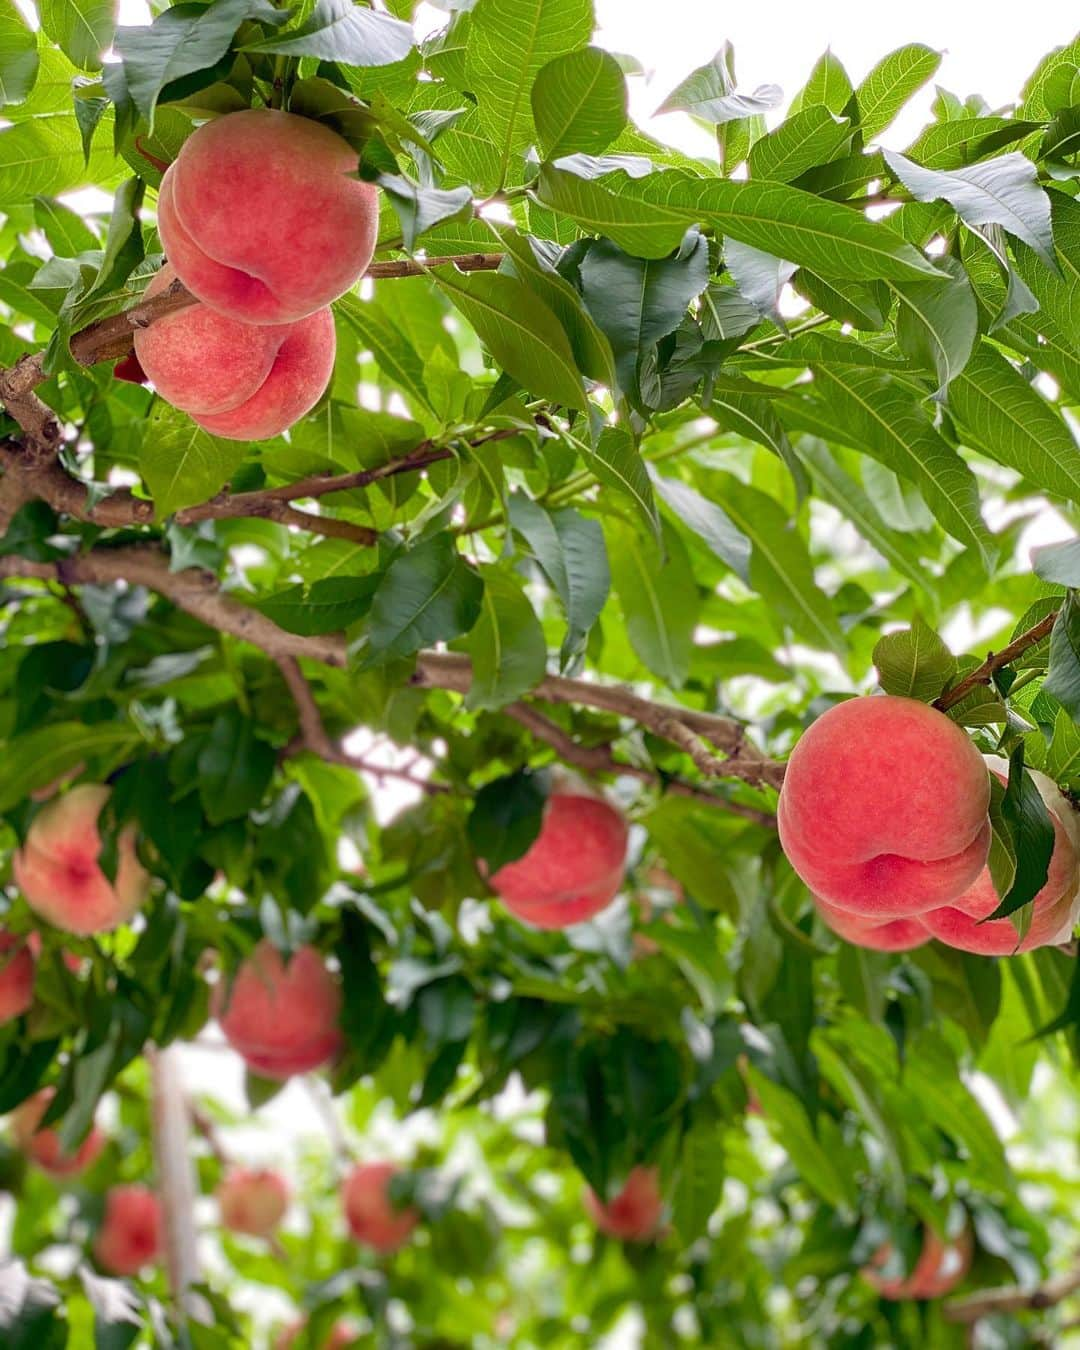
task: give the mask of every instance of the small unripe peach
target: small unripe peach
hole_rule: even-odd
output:
[[[885,1298],[891,1300],[925,1300],[943,1297],[962,1281],[970,1266],[972,1254],[972,1240],[970,1231],[966,1226],[957,1238],[946,1241],[927,1225],[924,1229],[923,1246],[915,1266],[910,1275],[884,1278],[878,1272],[891,1255],[891,1244],[886,1243],[875,1253],[870,1265],[860,1273]]]
[[[284,1178],[276,1171],[269,1169],[248,1169],[239,1166],[231,1168],[216,1192],[221,1220],[224,1226],[232,1231],[263,1238],[268,1237],[282,1220],[289,1204],[289,1188]]]
[[[160,184],[157,225],[165,252],[185,287],[214,310],[248,324],[274,324],[299,320],[327,305],[351,288],[371,260],[377,234],[379,211],[376,187],[355,177],[360,155],[329,127],[300,116],[276,110],[254,108],[207,121],[188,138]]]
[[[111,792],[105,785],[89,784],[76,786],[46,805],[33,819],[23,846],[15,853],[13,864],[14,879],[31,907],[55,927],[81,936],[112,930],[132,917],[148,897],[150,878],[136,856],[134,826],[123,827],[117,841],[117,866],[114,882],[108,879],[98,864],[102,845],[97,822]]]
[[[388,1161],[355,1165],[344,1181],[342,1195],[344,1212],[351,1233],[356,1241],[370,1246],[384,1255],[393,1252],[406,1241],[419,1222],[420,1214],[413,1206],[396,1210],[390,1196],[390,1182],[399,1170]]]
[[[299,948],[287,965],[272,944],[264,938],[238,971],[229,990],[221,982],[214,991],[213,1010],[228,1041],[256,1074],[279,1080],[317,1068],[335,1056],[343,1043],[338,1023],[341,1009],[341,987],[318,951],[308,946]]]
[[[591,1188],[585,1192],[584,1203],[587,1211],[601,1232],[623,1241],[640,1243],[649,1242],[657,1236],[662,1222],[664,1205],[659,1186],[659,1175],[656,1168],[638,1165],[631,1170],[621,1191],[609,1202],[603,1203]]]
[[[110,1273],[119,1276],[131,1276],[158,1259],[161,1242],[161,1215],[159,1202],[155,1194],[145,1186],[133,1184],[112,1187],[106,1195],[104,1219],[94,1242],[94,1253],[99,1264]]]
[[[600,798],[557,791],[548,799],[540,832],[524,856],[500,868],[489,881],[507,909],[517,918],[537,927],[555,929],[582,922],[602,911],[615,898],[624,877],[628,826],[620,813]]]
[[[35,974],[35,957],[32,949],[27,941],[12,934],[0,930],[0,1023],[7,1022],[25,1013],[32,1005]]]
[[[62,1149],[58,1132],[52,1127],[39,1128],[39,1124],[55,1094],[55,1088],[47,1087],[39,1091],[22,1103],[13,1111],[11,1119],[12,1132],[17,1145],[39,1168],[55,1178],[68,1178],[79,1174],[95,1161],[105,1147],[106,1137],[95,1124],[73,1153],[66,1152]]]

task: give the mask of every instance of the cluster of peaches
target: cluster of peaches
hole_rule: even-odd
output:
[[[1000,903],[987,862],[990,846],[990,772],[1005,784],[1009,765],[993,757],[984,758],[958,726],[927,704],[894,696],[875,696],[838,703],[810,726],[789,758],[778,808],[779,838],[790,863],[811,891],[823,920],[838,934],[855,945],[886,951],[910,950],[935,938],[952,947],[977,954],[1003,956],[1061,942],[1071,935],[1080,898],[1080,829],[1076,813],[1049,778],[1035,772],[1032,776],[1053,823],[1054,841],[1047,878],[1031,904],[1029,923],[1022,937],[1011,918],[989,919]]]
[[[162,179],[158,201],[158,232],[168,261],[147,287],[146,297],[156,296],[177,280],[200,302],[166,315],[135,332],[136,361],[161,396],[213,434],[230,439],[257,440],[280,434],[314,407],[329,382],[335,357],[335,332],[330,303],[352,287],[371,261],[378,229],[377,189],[356,177],[358,154],[332,130],[311,120],[271,109],[253,109],[224,116],[202,125],[188,139]]]

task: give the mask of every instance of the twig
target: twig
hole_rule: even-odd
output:
[[[1031,1289],[1012,1286],[983,1290],[962,1298],[948,1301],[944,1306],[945,1319],[955,1322],[972,1323],[984,1317],[1006,1313],[1044,1310],[1059,1304],[1080,1290],[1080,1264],[1071,1270],[1051,1278]]]
[[[339,669],[347,664],[346,642],[341,634],[302,636],[281,629],[259,611],[225,594],[213,573],[193,568],[171,573],[167,556],[155,548],[135,546],[114,549],[102,548],[58,562],[38,562],[14,555],[0,557],[0,577],[28,577],[74,584],[112,584],[124,581],[154,590],[206,625],[256,646],[274,660],[305,657]],[[780,785],[784,766],[766,757],[747,739],[742,724],[727,718],[646,699],[623,687],[548,675],[532,691],[537,698],[551,702],[577,704],[609,712],[635,722],[691,754],[696,766],[709,777],[735,777],[752,784]],[[417,653],[413,684],[466,694],[472,682],[472,666],[467,656],[427,650]],[[715,755],[706,741],[729,757]],[[374,773],[384,772],[371,766],[361,766]]]
[[[214,1121],[190,1098],[187,1105],[191,1122],[206,1142],[216,1160],[224,1167],[229,1165],[230,1159],[227,1152],[221,1142]]]
[[[935,701],[933,706],[945,712],[959,703],[978,686],[990,684],[994,673],[1008,665],[1047,636],[1053,627],[1058,612],[1054,611],[1046,616],[1038,623],[1020,635],[999,652],[988,654],[986,660]]]

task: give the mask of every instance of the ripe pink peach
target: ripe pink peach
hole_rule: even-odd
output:
[[[309,1071],[329,1061],[341,1048],[342,1038],[338,1023],[341,1007],[341,993],[338,980],[331,974],[317,949],[301,946],[287,965],[272,944],[264,938],[240,967],[229,991],[220,983],[215,990],[213,1008],[228,1041],[256,1074],[278,1080]]]
[[[631,1242],[648,1242],[657,1236],[660,1228],[664,1206],[659,1187],[659,1175],[656,1168],[638,1165],[631,1170],[621,1191],[608,1203],[601,1202],[591,1187],[585,1192],[584,1203],[587,1211],[600,1231],[619,1240]]]
[[[294,323],[256,326],[221,315],[200,303],[161,317],[135,333],[135,348],[139,361],[161,397],[190,416],[209,432],[228,439],[257,440],[278,435],[309,412],[323,394],[333,370],[336,342],[332,312],[326,307]],[[146,287],[148,298],[168,288],[174,276],[173,269],[166,264]]]
[[[924,1229],[923,1245],[915,1267],[909,1275],[884,1278],[877,1271],[888,1261],[892,1245],[887,1243],[875,1253],[870,1265],[862,1271],[863,1277],[874,1286],[882,1297],[891,1300],[934,1299],[944,1297],[963,1280],[970,1266],[972,1254],[972,1237],[967,1226],[957,1238],[947,1241],[927,1225]]]
[[[158,1259],[161,1241],[161,1214],[159,1201],[154,1193],[141,1184],[114,1186],[106,1195],[104,1219],[94,1242],[94,1253],[99,1264],[109,1273],[119,1276],[131,1276]]]
[[[536,927],[554,929],[585,921],[604,909],[616,895],[624,877],[628,827],[620,813],[600,798],[557,791],[549,798],[539,836],[523,856],[499,869],[490,879],[490,884],[512,915]]]
[[[0,930],[0,1024],[20,1016],[28,1010],[32,1004],[35,973],[35,955],[29,942],[10,933]]]
[[[232,1231],[265,1238],[269,1236],[282,1220],[289,1204],[289,1188],[284,1178],[273,1169],[248,1169],[237,1166],[232,1168],[217,1189],[216,1193],[222,1224]]]
[[[158,228],[166,255],[186,288],[219,313],[249,324],[277,324],[302,320],[350,289],[371,261],[377,234],[379,213],[376,187],[355,177],[359,154],[330,128],[303,117],[275,110],[255,109],[230,114],[205,123],[188,138],[162,180],[158,202]]]
[[[134,826],[124,826],[118,838],[116,880],[108,880],[98,863],[102,845],[97,821],[111,791],[104,785],[86,784],[74,787],[45,806],[32,821],[24,845],[14,854],[13,877],[31,907],[56,928],[82,936],[114,929],[131,918],[147,899],[151,879],[136,857]]]
[[[900,952],[914,949],[930,941],[932,936],[922,916],[884,921],[866,920],[837,908],[815,897],[816,907],[823,920],[833,932],[853,945],[885,952]]]
[[[399,1170],[388,1161],[355,1165],[346,1177],[342,1192],[343,1208],[350,1232],[356,1241],[371,1246],[379,1253],[388,1254],[398,1249],[409,1237],[419,1222],[420,1214],[415,1207],[395,1208],[390,1196],[390,1183]]]
[[[55,1088],[48,1087],[39,1091],[19,1105],[12,1114],[11,1122],[13,1135],[17,1145],[39,1168],[55,1178],[68,1178],[79,1174],[92,1164],[104,1149],[106,1137],[95,1124],[73,1153],[65,1152],[61,1146],[58,1131],[51,1127],[37,1128],[55,1094]]]
[[[929,705],[892,695],[850,699],[827,710],[804,734],[789,759],[778,809],[779,838],[790,863],[814,894],[835,907],[864,918],[882,920],[910,917],[951,902],[976,880],[986,861],[990,842],[988,772],[978,751],[960,728]]]

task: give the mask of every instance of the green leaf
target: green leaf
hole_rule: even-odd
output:
[[[653,469],[653,482],[657,491],[677,522],[689,529],[726,565],[748,585],[751,550],[750,541],[734,524],[721,507],[678,479],[663,477]]]
[[[102,759],[109,761],[130,750],[139,742],[138,734],[132,726],[116,722],[85,724],[78,722],[61,722],[40,727],[8,741],[5,747],[5,772],[0,789],[0,811],[8,811],[29,798],[32,792],[53,783],[69,770],[81,763]]]
[[[498,148],[498,182],[506,182],[512,152],[523,150],[535,136],[529,95],[540,72],[552,60],[584,47],[591,37],[594,21],[591,0],[479,0],[470,16],[465,65],[467,86],[477,98],[480,121]]]
[[[4,1268],[4,1296],[0,1303],[0,1325],[5,1345],[10,1350],[57,1350],[67,1343],[67,1325],[61,1319],[63,1301],[59,1292],[48,1280],[32,1276],[22,1261],[8,1260]]]
[[[242,817],[260,804],[270,784],[276,761],[275,751],[268,743],[256,737],[254,725],[233,706],[217,716],[198,755],[197,766],[200,797],[208,820],[214,825]]]
[[[37,225],[44,232],[57,256],[72,258],[84,251],[98,249],[100,242],[81,216],[59,201],[45,197],[39,197],[34,200],[34,214]]]
[[[450,536],[442,533],[420,543],[416,547],[395,557],[380,581],[371,608],[364,645],[359,649],[366,666],[413,654],[422,647],[438,641],[448,641],[469,631],[479,617],[484,585],[478,573],[460,557]]]
[[[549,792],[549,778],[546,773],[525,770],[492,781],[478,791],[467,825],[468,839],[474,854],[485,862],[489,876],[506,864],[515,861],[526,853],[539,835]]]
[[[258,601],[254,607],[284,630],[304,636],[311,636],[341,632],[368,613],[379,579],[376,574],[365,576],[337,576],[320,578],[308,586],[297,584]]]
[[[532,87],[531,104],[539,143],[544,156],[550,159],[577,152],[600,154],[619,134],[627,122],[627,95],[625,79],[617,61],[610,53],[592,47],[558,56],[541,68]]]
[[[795,113],[773,131],[756,141],[749,153],[748,162],[753,178],[789,182],[815,166],[833,160],[851,136],[851,124],[847,119],[834,116],[826,106],[817,104]]]
[[[0,0],[0,106],[22,103],[32,91],[38,75],[39,57],[36,36],[29,28],[12,0]]]
[[[602,484],[612,489],[628,500],[647,531],[660,543],[661,528],[649,476],[637,446],[629,432],[620,427],[608,426],[603,429],[595,447],[591,449],[581,441],[576,443],[588,467]]]
[[[437,269],[433,274],[440,287],[465,316],[501,367],[531,393],[570,408],[583,409],[587,402],[570,343],[558,319],[539,296],[515,278],[503,274],[478,272],[466,275],[450,267]]]
[[[306,56],[357,67],[377,67],[391,65],[408,57],[414,43],[412,27],[388,14],[355,4],[350,0],[316,0],[314,10],[301,26],[246,45],[244,51],[273,53],[298,57]],[[265,22],[267,17],[261,13],[257,16]],[[282,22],[287,14],[275,21]]]
[[[706,1119],[698,1122],[682,1137],[679,1153],[679,1171],[673,1199],[673,1221],[682,1242],[688,1246],[706,1233],[709,1220],[721,1201],[725,1176],[725,1165],[723,1145],[723,1129]]]
[[[947,201],[970,228],[995,224],[1029,245],[1052,270],[1057,270],[1051,226],[1050,199],[1038,182],[1036,166],[1020,152],[1013,152],[965,167],[946,171],[926,169],[896,152],[885,150],[884,155],[890,169],[919,202]]]
[[[721,381],[713,383],[713,390],[708,409],[720,425],[766,447],[786,465],[791,473],[800,499],[809,487],[804,470],[794,454],[783,427],[776,413],[766,400],[758,395],[724,391]]]
[[[1080,497],[1080,448],[1064,419],[993,346],[983,341],[959,378],[950,386],[949,405],[972,446],[1023,475],[1030,485],[1071,501]]]
[[[379,174],[378,183],[393,205],[401,227],[405,248],[411,252],[415,247],[417,239],[431,229],[450,220],[472,218],[472,188],[465,186],[449,189],[422,187],[401,175]]]
[[[858,1203],[854,1178],[843,1155],[836,1155],[819,1140],[805,1106],[793,1092],[773,1081],[751,1067],[749,1077],[770,1128],[808,1185],[834,1207],[853,1211]],[[818,1115],[819,1124],[827,1118]]]
[[[835,114],[843,113],[853,93],[850,79],[842,63],[828,48],[817,61],[805,86],[793,97],[789,110],[789,117],[804,109],[815,106],[823,106]]]
[[[874,647],[872,659],[878,671],[880,685],[886,693],[929,703],[939,696],[957,672],[956,659],[943,641],[917,614],[910,628],[883,636]]]
[[[853,112],[865,140],[871,140],[890,125],[904,104],[933,76],[941,63],[941,54],[921,44],[913,43],[897,49],[878,62],[856,89],[852,98]]]
[[[988,562],[994,550],[980,514],[977,483],[971,469],[933,427],[923,411],[905,391],[877,372],[820,364],[815,366],[815,386],[833,416],[832,434],[839,442],[870,455],[917,486],[940,524],[955,538],[976,550]]]
[[[696,69],[672,91],[657,111],[663,113],[674,111],[684,111],[701,120],[718,126],[766,112],[778,106],[782,99],[782,90],[772,83],[760,86],[751,94],[736,93],[733,71],[733,53],[727,43],[709,63]]]
[[[76,66],[85,71],[99,71],[102,65],[102,54],[112,44],[114,32],[114,6],[111,0],[39,0],[39,12],[42,28],[48,38],[59,46]]]
[[[264,23],[283,23],[287,16],[274,9],[268,0],[214,0],[208,6],[185,2],[165,10],[148,26],[121,26],[116,30],[115,48],[123,63],[123,73],[128,93],[136,108],[153,128],[154,111],[159,97],[168,84],[216,65],[227,53],[238,28],[245,20],[254,19]]]
[[[978,310],[974,293],[966,272],[958,260],[944,257],[940,265],[950,278],[946,285],[924,282],[891,283],[890,287],[900,303],[895,326],[897,344],[907,356],[934,371],[938,381],[937,395],[942,394],[968,361],[978,336]]]
[[[101,266],[97,277],[84,298],[97,293],[117,291],[144,259],[144,249],[139,215],[145,191],[145,182],[140,178],[132,178],[125,181],[116,191]]]
[[[522,493],[513,493],[509,500],[509,515],[512,526],[525,540],[563,606],[568,629],[561,657],[564,665],[582,650],[587,636],[607,600],[611,580],[603,533],[597,521],[586,518],[571,508],[549,512]]]
[[[1042,311],[1051,318],[1070,345],[1070,354],[1075,357],[1075,349],[1080,346],[1080,203],[1056,191],[1053,195],[1052,216],[1053,235],[1061,265],[1060,271],[1050,271],[1032,251],[1020,246],[1015,251],[1017,270],[1038,299]],[[1041,313],[1035,320],[1036,330],[1044,317]]]
[[[605,239],[592,244],[580,265],[582,292],[587,310],[610,341],[619,385],[633,402],[640,403],[638,372],[641,359],[663,338],[675,330],[684,318],[689,304],[707,287],[709,273],[708,250],[705,238],[696,231],[686,236],[674,258],[647,260],[632,257]]]
[[[1033,779],[1024,766],[1024,753],[1022,744],[1010,756],[1009,780],[1001,803],[1001,814],[1010,834],[1016,866],[1012,887],[989,918],[998,919],[1010,916],[1031,902],[1046,884],[1050,859],[1053,852],[1055,835],[1053,821]]]
[[[210,499],[224,486],[245,457],[247,447],[244,443],[215,437],[201,428],[186,415],[159,401],[149,422],[140,453],[140,472],[153,499],[157,518],[162,519],[183,508]]]
[[[58,113],[31,118],[0,130],[0,198],[6,209],[33,201],[38,195],[53,196],[87,185],[110,188],[127,173],[126,166],[114,159],[111,145],[105,146],[100,142],[92,149],[88,161],[84,156],[79,125],[75,113]]]
[[[670,525],[664,524],[664,560],[656,547],[639,534],[617,522],[612,522],[607,529],[613,584],[620,603],[632,647],[645,666],[674,690],[685,683],[692,651],[693,635],[700,611],[700,598],[684,544]]]
[[[423,361],[415,349],[378,302],[361,300],[357,296],[348,294],[336,301],[335,310],[353,330],[363,348],[371,351],[382,375],[399,386],[417,407],[433,413],[427,392]]]
[[[1033,569],[1037,575],[1046,582],[1071,588],[1080,588],[1080,537],[1032,550],[1031,558]]]
[[[776,612],[781,621],[814,646],[843,654],[847,648],[831,600],[817,585],[807,548],[785,511],[775,499],[727,474],[715,474],[708,477],[709,497],[714,495],[731,521],[751,542],[750,583]]]
[[[1048,674],[1042,689],[1056,698],[1074,720],[1080,720],[1080,604],[1075,591],[1070,591],[1061,609],[1051,632]]]
[[[626,251],[645,258],[662,258],[679,246],[686,229],[693,223],[706,224],[723,234],[822,274],[859,279],[932,279],[941,273],[885,223],[869,221],[857,211],[784,184],[701,179],[677,169],[636,179],[621,171],[587,179],[559,165],[544,165],[536,189],[539,201],[556,211],[570,216],[585,228],[607,236]]]
[[[994,116],[982,117],[966,117],[930,125],[918,137],[907,150],[908,157],[927,168],[938,169],[958,168],[982,158],[990,152],[1042,128],[1041,122]]]
[[[473,679],[464,703],[472,710],[495,710],[515,700],[538,684],[545,674],[547,651],[543,630],[532,606],[517,580],[497,566],[485,566],[480,569],[485,589],[481,614],[465,645],[472,659]]]

